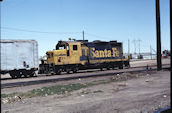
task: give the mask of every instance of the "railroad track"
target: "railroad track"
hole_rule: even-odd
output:
[[[63,81],[71,80],[75,79],[84,78],[96,77],[107,76],[113,76],[117,74],[128,73],[134,73],[148,71],[153,71],[157,70],[157,68],[153,66],[151,66],[150,66],[148,70],[147,67],[147,66],[141,66],[143,67],[132,68],[128,68],[131,70],[115,70],[118,72],[110,72],[108,71],[104,73],[98,73],[94,74],[90,73],[83,75],[76,74],[75,76],[71,76],[56,78],[51,78],[43,80],[37,80],[31,81],[19,82],[9,83],[1,84],[1,89],[7,88],[18,87],[31,85],[42,84],[54,82]],[[170,69],[170,64],[166,65],[163,65],[163,69]],[[137,69],[140,68],[142,69]],[[151,70],[150,68],[151,67]]]
[[[15,80],[19,79],[17,80],[23,79],[27,79],[37,77],[43,77],[48,76],[50,75],[43,74],[39,74],[37,75],[32,77],[26,78],[27,77],[15,78],[15,79],[10,77],[8,78],[1,78],[1,81],[10,80]],[[78,71],[77,74],[81,73],[85,73],[96,72],[97,71],[98,72],[101,70],[97,69],[94,69],[90,70]],[[147,68],[156,66],[158,65],[149,65],[145,66],[142,66],[130,67],[130,69],[139,68]],[[67,74],[65,72],[60,75],[56,75],[58,76],[62,76]],[[163,64],[163,66],[169,65],[171,64]],[[116,70],[120,70],[118,69],[113,69]],[[127,69],[129,68],[124,68]],[[55,74],[54,76],[56,76]]]
[[[32,77],[26,78],[25,77],[17,78],[14,79],[10,77],[8,78],[1,78],[1,81],[10,80],[14,80],[27,79],[36,77],[40,77],[51,76],[49,75],[44,74],[40,74]],[[97,69],[91,69],[93,70],[89,70],[79,71],[76,73],[74,74],[85,73],[98,72],[101,70]],[[145,68],[154,67],[158,65],[148,65],[146,66],[139,66],[127,68],[124,69],[128,69],[141,68]],[[62,76],[67,74],[65,72],[60,75],[57,75],[58,76]],[[171,64],[163,64],[163,66],[166,66]],[[113,69],[116,70],[120,70],[118,69]],[[55,76],[56,76],[56,75],[52,75]],[[108,71],[108,70],[107,69],[107,71]]]

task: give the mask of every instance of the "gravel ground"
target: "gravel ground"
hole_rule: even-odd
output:
[[[149,65],[147,66],[156,65],[157,64],[157,60],[155,59],[150,59],[146,60],[140,60],[132,61],[131,59],[130,63],[131,67],[145,66]],[[163,58],[162,60],[162,64],[170,64],[170,57],[168,58]]]
[[[54,95],[42,97],[37,97],[22,99],[13,102],[7,103],[1,101],[2,108],[1,111],[3,113],[56,113],[152,113],[157,109],[166,107],[170,105],[170,71],[163,71],[155,72],[157,71],[150,73],[143,73],[135,74],[131,75],[136,77],[125,81],[113,82],[105,84],[95,85],[91,87],[85,88],[75,91],[61,95]],[[114,79],[116,76],[113,77],[105,77],[84,79],[78,80],[74,80],[66,82],[62,82],[59,84],[63,84],[83,82],[90,82],[95,79],[100,80],[110,79]],[[40,88],[40,85],[33,86],[25,86],[29,89],[36,88]],[[10,92],[4,89],[2,93],[8,93]],[[50,85],[54,85],[59,83],[48,84]],[[14,88],[13,91],[19,91]],[[141,74],[143,76],[137,76]]]

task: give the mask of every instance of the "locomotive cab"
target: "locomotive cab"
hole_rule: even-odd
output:
[[[56,73],[57,74],[62,71],[64,71],[68,72],[72,70],[75,71],[77,70],[76,65],[77,67],[80,63],[81,49],[81,42],[67,41],[59,41],[57,45],[56,46],[56,50],[50,51],[48,51],[46,52],[47,60],[46,59],[47,64],[46,64],[48,68],[49,72],[46,73],[50,73],[50,71],[52,71]]]
[[[55,65],[61,65],[74,64],[79,63],[80,60],[79,59],[81,55],[81,44],[80,42],[66,41],[59,41],[57,45],[56,46],[56,50],[54,50],[54,59]]]

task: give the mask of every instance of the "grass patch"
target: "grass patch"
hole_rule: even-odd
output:
[[[10,97],[18,96],[26,98],[29,97],[29,98],[31,97],[40,96],[44,96],[56,94],[58,95],[63,94],[74,91],[75,90],[79,90],[79,89],[87,87],[87,86],[86,84],[82,84],[78,83],[76,84],[60,85],[53,86],[40,88],[38,89],[34,89],[30,91],[23,93],[15,93],[17,92],[10,94],[1,94],[1,98],[5,98]]]
[[[19,96],[24,98],[28,98],[38,96],[44,96],[56,94],[58,95],[63,94],[74,91],[74,90],[78,90],[82,88],[88,87],[88,85],[86,84],[77,83],[77,84],[60,85],[53,86],[40,88],[38,89],[34,89],[30,91],[23,93],[18,93],[14,92],[16,93],[6,94],[1,94],[1,98],[6,98],[10,97]]]
[[[20,94],[21,93],[13,92],[15,93],[7,94],[1,94],[1,98],[4,98],[13,97]]]

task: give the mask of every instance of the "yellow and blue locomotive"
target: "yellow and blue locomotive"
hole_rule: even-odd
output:
[[[102,70],[104,69],[102,68],[106,68],[108,69],[117,67],[122,70],[123,66],[129,66],[129,59],[125,59],[123,56],[123,50],[122,43],[115,41],[108,41],[110,42],[101,41],[97,40],[92,42],[88,42],[88,40],[76,40],[74,41],[59,41],[56,46],[56,49],[52,51],[47,51],[46,53],[47,59],[40,64],[39,69],[39,73],[52,74],[60,74],[61,72],[65,72],[70,73],[71,71],[75,73],[76,72],[79,70],[90,69],[94,69],[98,68]]]

